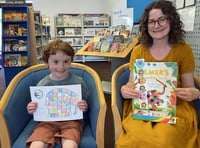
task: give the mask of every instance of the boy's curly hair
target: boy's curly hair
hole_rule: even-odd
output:
[[[48,58],[49,60],[50,55],[55,55],[58,50],[59,52],[59,50],[65,53],[66,55],[71,56],[71,61],[73,61],[73,59],[75,52],[74,54],[74,49],[72,48],[70,44],[62,40],[58,39],[53,41],[52,41],[48,43],[45,47],[42,52],[42,58],[44,62],[48,63]]]

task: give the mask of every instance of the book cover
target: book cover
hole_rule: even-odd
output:
[[[94,42],[93,52],[94,51],[95,52],[99,52],[101,48],[101,42],[100,41],[98,42]]]
[[[66,28],[64,29],[65,31],[65,35],[68,36],[73,36],[74,34],[74,28]]]
[[[76,46],[82,46],[82,38],[73,38],[73,45]]]
[[[76,26],[81,27],[82,25],[82,17],[72,17],[72,26]]]
[[[57,18],[56,16],[56,25],[64,25],[63,18],[62,16],[58,16]]]
[[[129,36],[130,32],[130,30],[122,30],[121,32],[120,30],[120,35],[123,35],[124,38],[127,38]]]
[[[92,42],[88,43],[87,51],[93,51],[94,43],[95,42]]]
[[[176,123],[176,96],[174,91],[174,87],[175,89],[177,85],[177,78],[178,72],[177,63],[175,62],[146,62],[142,59],[137,59],[135,63],[134,62],[133,75],[133,88],[140,91],[141,93],[140,98],[138,99],[132,99],[133,107],[133,111],[132,118],[142,120],[156,122],[160,122],[174,124]]]
[[[119,47],[118,52],[120,53],[124,52],[124,51],[127,47],[127,43],[119,43]]]
[[[63,18],[63,25],[66,26],[72,26],[72,16],[68,15],[64,15]]]
[[[21,54],[5,54],[5,58],[4,63],[5,67],[10,67],[21,66]]]
[[[82,29],[80,28],[74,28],[74,35],[82,35]]]
[[[114,41],[113,42],[123,43],[124,38],[123,35],[114,35]]]
[[[107,37],[106,35],[106,40],[111,42],[111,44],[114,40],[114,36],[112,35],[108,35]]]
[[[119,43],[112,43],[111,47],[110,48],[110,52],[115,53],[117,53],[119,48]]]
[[[109,52],[110,50],[111,42],[106,40],[102,40],[102,42],[100,50],[102,52]]]

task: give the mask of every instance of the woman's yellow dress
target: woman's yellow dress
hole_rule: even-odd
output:
[[[116,142],[116,148],[200,148],[200,131],[198,128],[198,119],[197,114],[192,102],[187,102],[177,98],[176,116],[177,116],[176,124],[158,123],[132,119],[132,100],[124,100],[123,109],[122,132]],[[134,69],[133,68],[133,64],[136,59],[143,59],[147,62],[177,62],[178,68],[178,87],[181,87],[181,81],[180,74],[191,72],[193,72],[195,68],[194,58],[193,55],[192,50],[189,45],[185,44],[175,44],[172,48],[168,54],[164,59],[158,61],[152,56],[149,50],[141,45],[136,46],[131,54],[130,65],[130,70]]]

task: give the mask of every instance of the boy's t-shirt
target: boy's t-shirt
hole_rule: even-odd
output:
[[[89,97],[89,92],[83,79],[80,77],[71,73],[69,73],[69,75],[63,80],[56,81],[51,79],[50,76],[51,75],[48,75],[38,82],[37,86],[49,86],[62,85],[66,85],[81,84],[82,98],[83,99],[87,101],[88,95]]]

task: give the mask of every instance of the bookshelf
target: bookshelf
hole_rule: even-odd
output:
[[[55,17],[55,29],[56,37],[57,39],[61,39],[68,42],[74,48],[76,53],[86,44],[101,30],[104,30],[110,26],[110,17],[106,14],[57,14],[59,15]],[[74,61],[82,62],[89,61],[107,61],[107,58],[103,57],[81,56],[74,56]]]
[[[28,16],[29,11],[27,6],[2,6],[2,59],[1,63],[4,68],[5,73],[6,77],[6,85],[8,85],[12,78],[18,73],[22,70],[30,66],[30,49],[29,24],[29,20]]]
[[[37,59],[37,63],[42,63],[41,55],[42,51],[42,50],[44,47],[49,41],[51,37],[50,36],[50,18],[46,16],[42,16],[40,12],[41,11],[34,11],[34,19],[35,31],[36,45]]]

